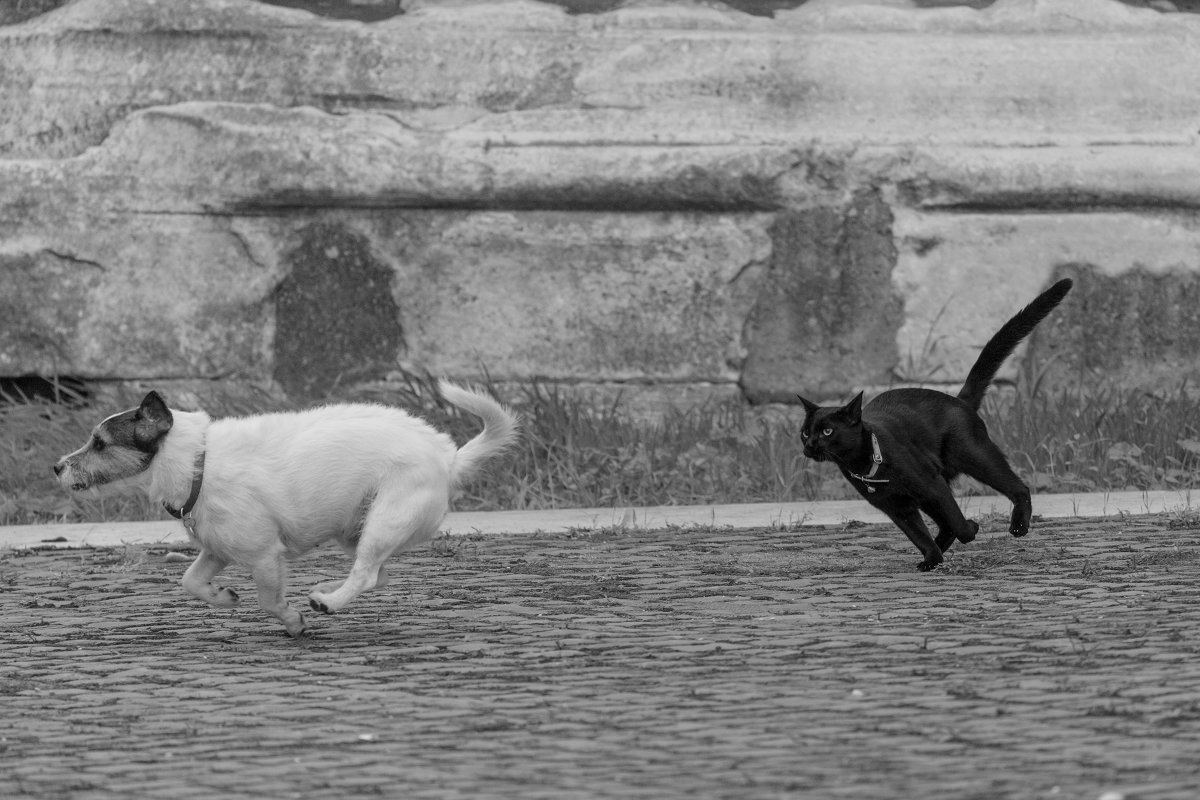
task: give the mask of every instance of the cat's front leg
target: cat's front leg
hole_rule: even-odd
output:
[[[944,554],[955,541],[966,543],[972,542],[976,538],[979,528],[978,522],[972,520],[966,520],[963,528],[957,531],[952,527],[938,523],[939,531],[935,541]]]
[[[920,515],[919,511],[914,508],[907,512],[886,513],[923,555],[924,559],[918,566],[918,570],[923,572],[933,570],[943,562],[942,550],[934,540]]]
[[[1019,490],[1014,492],[1009,496],[1013,499],[1014,506],[1010,523],[1010,534],[1015,537],[1021,537],[1027,535],[1032,515],[1032,508],[1029,490],[1022,484]]]
[[[935,484],[935,490],[921,504],[921,509],[932,518],[938,527],[939,532],[935,541],[943,555],[955,541],[966,543],[974,541],[980,527],[976,521],[966,519],[956,501],[948,483],[943,480]]]

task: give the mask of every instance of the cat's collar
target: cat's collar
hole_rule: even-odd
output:
[[[850,476],[866,484],[868,492],[874,493],[875,489],[871,484],[878,483],[888,483],[889,479],[876,478],[875,476],[883,462],[883,459],[877,437],[873,431],[870,434],[872,449],[872,464],[870,469],[865,476],[848,471]]]

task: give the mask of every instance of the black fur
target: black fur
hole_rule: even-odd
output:
[[[109,441],[138,451],[146,455],[146,463],[156,454],[163,439],[173,425],[173,416],[159,392],[150,391],[138,407],[113,416],[106,420],[99,426],[96,434],[98,438],[103,434]]]
[[[951,492],[949,482],[964,473],[1007,496],[1014,504],[1009,533],[1019,537],[1027,534],[1032,511],[1029,490],[1010,468],[1005,456],[991,440],[978,412],[987,388],[1005,359],[1064,298],[1072,286],[1071,279],[1062,279],[1011,318],[985,345],[957,397],[927,389],[909,388],[884,391],[863,408],[861,393],[842,407],[821,407],[801,397],[807,413],[801,432],[806,456],[819,461],[832,460],[861,495],[893,520],[925,557],[918,567],[924,571],[936,567],[955,540],[969,542],[976,536],[978,524],[965,518]],[[923,510],[938,526],[938,536],[934,540],[920,515]],[[883,461],[872,472],[875,435]]]

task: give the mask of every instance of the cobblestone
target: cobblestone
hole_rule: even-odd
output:
[[[177,584],[187,564],[168,559],[162,546],[0,552],[0,796],[6,798],[219,797],[608,798],[1097,798],[1108,790],[1131,800],[1196,798],[1200,775],[1200,530],[1168,530],[1161,516],[1045,523],[1021,541],[994,531],[952,551],[943,570],[921,575],[904,537],[884,525],[848,529],[607,531],[442,539],[430,550],[398,558],[388,590],[363,596],[343,616],[310,618],[313,636],[295,642],[257,608],[249,576],[230,569],[226,581],[242,595],[243,606],[222,612],[187,598]],[[341,553],[324,549],[294,564],[293,602],[299,605],[310,584],[338,576],[347,566]]]

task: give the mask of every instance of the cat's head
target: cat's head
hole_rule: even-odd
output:
[[[822,407],[798,395],[807,412],[801,431],[801,437],[806,457],[819,461],[831,460],[841,462],[847,461],[857,456],[863,441],[861,415],[863,393],[860,392],[844,406]]]

